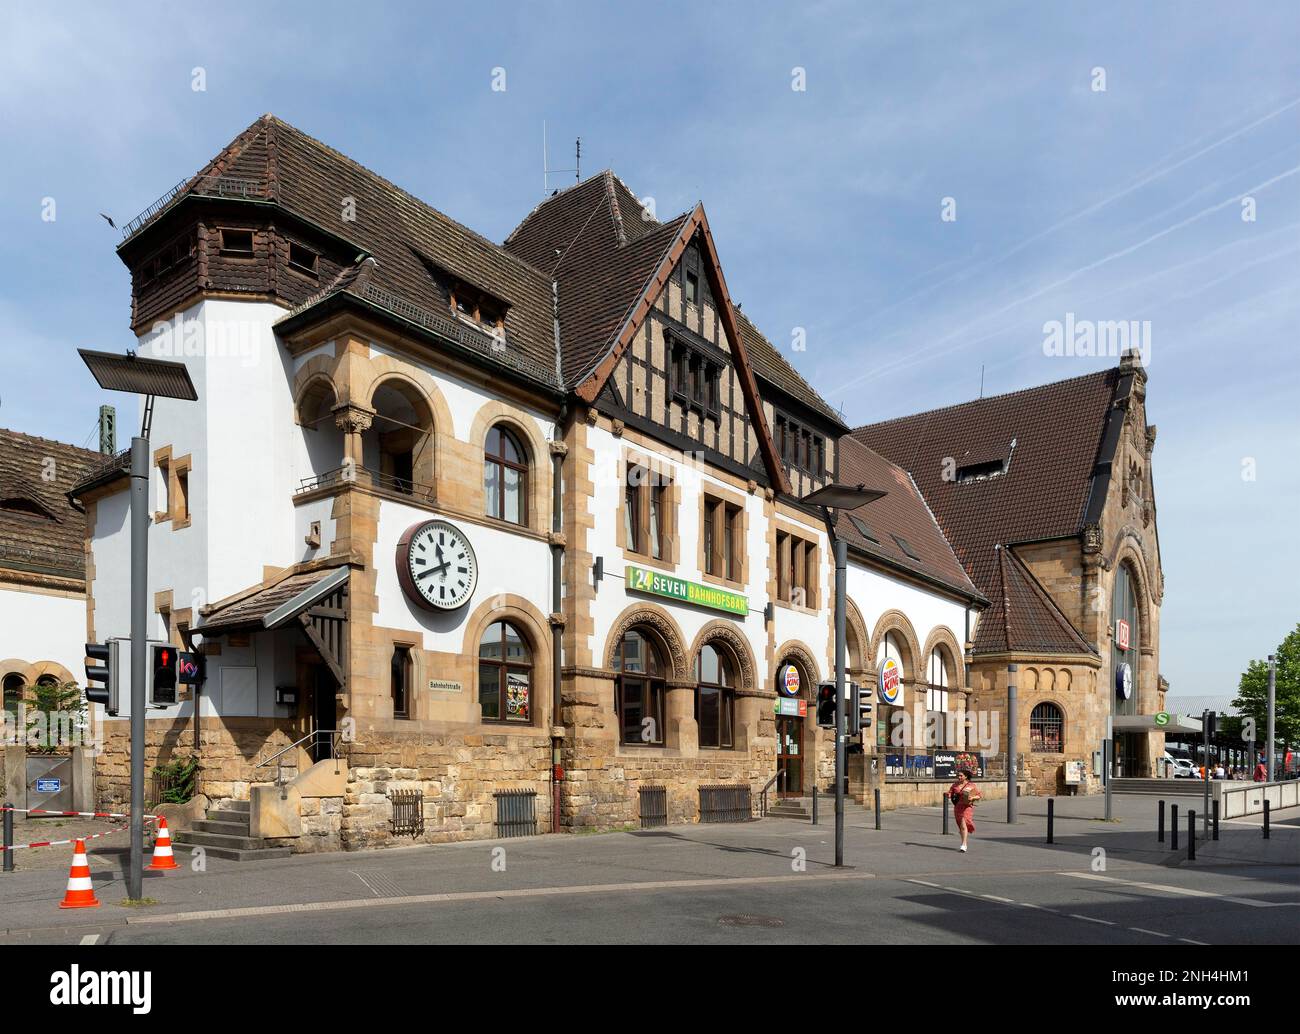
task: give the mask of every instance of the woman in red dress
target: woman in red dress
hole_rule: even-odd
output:
[[[973,813],[974,805],[982,796],[973,780],[973,775],[969,769],[964,768],[958,771],[957,781],[949,788],[948,795],[953,804],[958,830],[961,837],[960,851],[967,852],[968,836],[975,832]]]

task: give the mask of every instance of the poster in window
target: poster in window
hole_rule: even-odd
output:
[[[507,683],[506,718],[515,720],[526,721],[530,719],[529,704],[529,674],[525,672],[509,671],[507,675]]]

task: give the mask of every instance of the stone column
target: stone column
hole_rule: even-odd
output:
[[[345,433],[344,452],[344,479],[354,480],[358,471],[363,467],[363,457],[362,434],[373,425],[374,410],[352,404],[341,404],[333,409],[336,427]]]

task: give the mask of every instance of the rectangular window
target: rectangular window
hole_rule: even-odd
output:
[[[739,507],[728,504],[723,508],[723,534],[722,538],[723,558],[723,573],[725,578],[732,581],[739,581],[741,577],[741,566],[740,559],[743,555],[743,544],[742,540],[743,528],[742,512]]]
[[[664,683],[661,679],[624,675],[619,676],[616,685],[616,703],[620,720],[621,742],[626,744],[663,746],[663,717]]]
[[[253,257],[254,253],[253,231],[236,229],[220,229],[220,250],[223,255],[235,257]]]
[[[672,482],[657,472],[638,464],[628,466],[623,506],[624,546],[626,550],[659,560],[671,560],[671,546],[675,523],[670,492]]]
[[[817,605],[816,598],[816,589],[818,574],[818,551],[815,543],[785,532],[778,532],[777,540],[778,560],[778,600],[790,604],[815,609]]]
[[[318,257],[315,252],[298,244],[290,242],[289,253],[289,265],[299,271],[314,276],[316,275]]]
[[[640,494],[639,485],[629,482],[625,488],[624,520],[625,548],[633,552],[639,552],[640,542]]]
[[[703,531],[704,549],[704,571],[712,576],[720,574],[718,560],[716,554],[718,547],[716,535],[719,511],[723,505],[720,501],[706,499]]]
[[[178,471],[177,478],[177,493],[175,518],[184,522],[188,522],[190,518],[189,489],[188,480],[188,470]]]
[[[394,718],[405,719],[410,717],[409,711],[411,680],[411,647],[395,644],[391,661],[390,683]]]
[[[697,273],[687,270],[685,276],[685,294],[687,303],[693,305],[697,305],[699,300],[699,277]]]
[[[166,459],[158,460],[158,475],[159,479],[156,511],[160,519],[168,519],[171,514],[171,501],[170,496],[171,490],[170,461]]]
[[[647,524],[649,552],[654,559],[663,559],[664,489],[662,485],[651,485],[648,490],[649,519]]]

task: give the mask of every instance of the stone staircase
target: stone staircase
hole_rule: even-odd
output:
[[[1175,778],[1166,779],[1131,777],[1118,777],[1113,780],[1112,792],[1116,794],[1140,794],[1160,796],[1202,797],[1204,793],[1204,781],[1199,779]],[[1223,781],[1211,781],[1211,797],[1215,794],[1214,787]],[[1231,781],[1223,784],[1232,787]]]
[[[220,803],[219,807],[206,810],[206,819],[193,822],[191,830],[176,831],[173,841],[175,848],[191,850],[200,846],[211,856],[240,862],[265,859],[289,857],[292,852],[288,846],[270,847],[263,838],[250,836],[250,801],[227,800]]]
[[[778,799],[768,807],[767,817],[802,820],[811,822],[812,814],[812,797],[803,797],[797,798],[787,797]],[[846,823],[863,824],[873,822],[873,812],[859,804],[850,796],[845,796],[844,807]],[[834,821],[835,802],[833,793],[820,793],[818,804],[818,820],[820,824]]]

